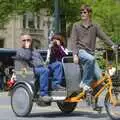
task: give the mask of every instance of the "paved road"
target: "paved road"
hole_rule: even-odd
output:
[[[55,103],[51,104],[53,105],[49,107],[39,107],[35,104],[34,104],[31,114],[27,117],[22,118],[18,117],[16,117],[12,111],[10,104],[10,98],[7,94],[7,92],[2,92],[4,93],[0,93],[0,120],[67,120],[65,119],[74,120],[97,120],[95,119],[100,120],[109,120],[109,118],[108,118],[106,113],[103,109],[103,112],[100,114],[96,113],[98,112],[92,111],[92,109],[88,107],[87,107],[85,103],[83,102],[79,104],[78,105],[75,111],[72,113],[68,115],[61,113],[61,111],[60,111]]]

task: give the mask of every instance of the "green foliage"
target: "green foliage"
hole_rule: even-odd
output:
[[[120,1],[118,0],[77,0],[82,2],[81,3],[87,4],[92,6],[93,10],[93,18],[95,21],[95,22],[100,24],[103,29],[111,38],[114,42],[118,44],[119,42],[120,44]]]
[[[83,3],[91,5],[93,9],[93,19],[98,23],[99,23],[106,33],[110,36],[111,36],[112,40],[117,43],[120,43],[120,5],[120,1],[118,0],[59,0],[60,2],[60,14],[65,16],[65,22],[69,23],[73,23],[79,20],[80,20],[80,7]],[[37,12],[42,8],[48,8],[49,10],[49,14],[53,15],[54,11],[54,1],[56,0],[0,0],[0,24],[5,23],[6,23],[7,20],[9,20],[10,16],[14,14],[15,13],[22,14],[26,11]]]
[[[99,51],[100,52],[95,52],[95,57],[97,61],[98,64],[102,70],[104,70],[106,66],[106,61],[107,60],[103,59],[103,52]]]
[[[0,25],[3,21],[4,23],[8,18],[10,13],[11,14],[13,11],[13,4],[8,0],[1,0],[0,3]],[[13,0],[11,0],[11,1],[12,1]]]
[[[120,43],[120,21],[119,23],[120,19],[120,1],[117,2],[116,0],[97,0],[99,1],[95,0],[97,1],[93,3],[95,4],[92,4],[94,12],[93,10],[93,16],[98,23],[101,24],[101,25],[106,33],[110,36],[111,36],[112,40],[117,43]]]
[[[52,8],[48,5],[52,5],[51,2],[51,0],[0,0],[0,24],[3,24],[7,22],[14,13],[21,14],[22,14],[27,11],[33,12],[37,12],[42,8]]]

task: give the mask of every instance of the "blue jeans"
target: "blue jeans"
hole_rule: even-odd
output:
[[[49,65],[50,71],[53,75],[52,88],[56,88],[58,84],[59,86],[62,82],[63,74],[63,66],[61,62],[59,61],[55,61],[57,62],[54,62],[50,64]]]
[[[79,55],[78,55],[80,59],[80,63],[84,64],[83,65],[83,77],[81,81],[85,84],[89,86],[90,86],[91,82],[94,80],[99,80],[101,76],[102,73],[101,70],[98,65],[96,61],[95,62],[95,57],[83,49],[80,49],[79,51]]]
[[[44,67],[39,67],[34,69],[35,71],[35,73],[39,81],[40,90],[40,94],[41,96],[45,96],[48,95],[48,83],[49,85],[48,81],[49,69]]]

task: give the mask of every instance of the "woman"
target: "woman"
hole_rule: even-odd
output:
[[[63,75],[63,68],[62,63],[61,61],[64,56],[68,55],[68,51],[69,50],[65,49],[64,44],[64,37],[60,34],[56,34],[52,37],[51,42],[52,43],[50,43],[47,55],[47,60],[46,60],[49,64],[48,66],[50,70],[53,75],[52,88],[55,90],[64,90],[66,89],[62,86],[61,86]]]

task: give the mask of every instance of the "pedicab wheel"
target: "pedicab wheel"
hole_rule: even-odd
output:
[[[117,105],[113,105],[110,99],[110,97],[109,93],[107,94],[106,95],[104,105],[105,103],[105,108],[109,117],[113,120],[120,120],[120,91],[118,92],[112,92],[112,97],[113,95],[114,100],[118,101],[118,104]]]
[[[18,85],[14,88],[13,88],[11,96],[11,105],[12,109],[16,116],[23,117],[28,116],[28,115],[31,111],[33,104],[32,100],[32,96],[28,88],[29,87],[24,86],[26,85],[19,84],[21,85]]]
[[[67,113],[68,114],[74,111],[77,105],[77,103],[75,102],[73,103],[61,101],[58,101],[57,104],[59,108],[63,113]]]

